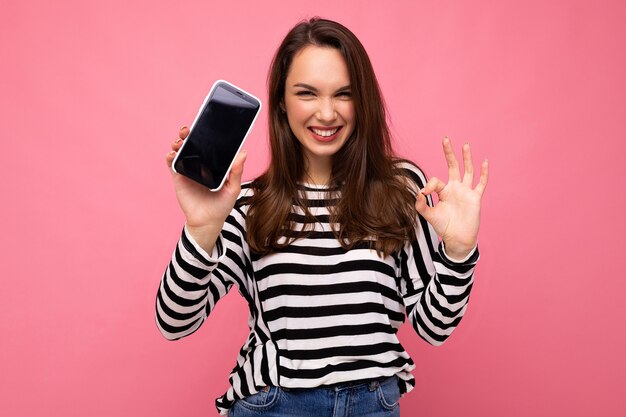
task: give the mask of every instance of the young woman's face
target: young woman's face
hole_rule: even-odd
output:
[[[309,171],[322,167],[330,167],[331,158],[346,142],[354,130],[354,105],[352,100],[350,81],[347,66],[343,57],[337,49],[328,47],[308,46],[295,55],[286,78],[284,106],[291,130],[301,144],[304,151]]]

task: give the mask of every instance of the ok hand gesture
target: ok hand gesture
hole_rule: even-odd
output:
[[[469,144],[464,144],[462,149],[464,169],[463,175],[449,139],[445,137],[443,141],[443,148],[448,167],[448,180],[447,184],[435,177],[431,178],[423,189],[417,193],[415,208],[434,229],[444,242],[446,253],[449,257],[457,260],[465,258],[476,246],[480,220],[480,211],[481,199],[487,185],[488,173],[488,161],[484,160],[481,167],[479,183],[473,188],[474,176],[474,168]],[[433,207],[428,206],[426,196],[434,192],[437,194],[439,202]]]

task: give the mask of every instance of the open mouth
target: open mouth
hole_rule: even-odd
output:
[[[343,126],[338,126],[336,127],[328,128],[310,127],[308,128],[310,132],[312,132],[314,137],[319,140],[324,141],[329,141],[334,139],[339,133]]]

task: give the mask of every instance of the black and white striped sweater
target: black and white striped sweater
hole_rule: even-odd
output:
[[[477,249],[465,260],[456,262],[449,259],[431,226],[420,216],[415,241],[406,243],[402,251],[382,259],[364,243],[346,252],[334,237],[328,218],[333,201],[328,190],[301,185],[307,205],[317,221],[312,232],[306,237],[295,241],[282,251],[261,257],[251,253],[245,239],[247,204],[253,189],[244,185],[236,205],[228,218],[212,253],[208,255],[184,230],[161,282],[157,296],[156,309],[157,324],[164,337],[174,340],[189,335],[198,329],[221,297],[235,284],[250,306],[249,337],[241,349],[234,369],[230,377],[231,387],[215,402],[220,413],[224,415],[236,400],[252,394],[269,385],[291,388],[305,388],[398,375],[402,392],[409,392],[414,386],[413,370],[416,366],[397,339],[397,331],[406,316],[421,338],[434,345],[439,345],[449,336],[464,315],[473,281],[473,272],[478,256]],[[420,188],[425,184],[424,175],[413,165],[403,164]],[[294,207],[293,218],[303,220],[302,210]]]

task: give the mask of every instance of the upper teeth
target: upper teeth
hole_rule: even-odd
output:
[[[312,127],[312,131],[316,134],[320,136],[326,137],[330,136],[334,134],[338,131],[339,128],[335,128],[331,130],[320,130],[313,128]]]

